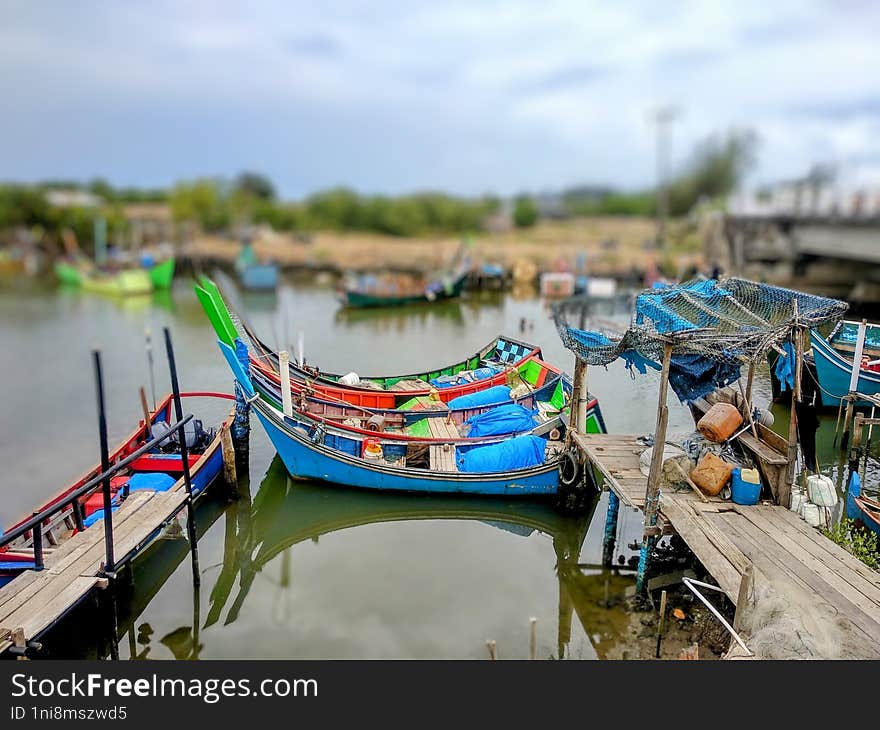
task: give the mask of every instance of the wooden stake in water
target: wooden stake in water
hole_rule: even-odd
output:
[[[145,340],[149,374],[152,401],[154,411],[156,407],[156,399],[155,382],[153,356],[151,334],[150,328],[145,328]]]
[[[662,635],[664,625],[667,601],[667,591],[663,590],[661,594],[660,608],[657,629],[656,643],[655,658],[660,658]]]
[[[530,639],[529,656],[530,660],[535,660],[537,657],[537,635],[536,631],[537,617],[530,617]]]
[[[841,445],[842,450],[846,450],[849,441],[850,433],[850,424],[852,419],[855,402],[855,394],[858,390],[858,382],[865,339],[867,323],[866,319],[862,319],[859,324],[857,337],[853,359],[849,389],[849,399],[847,403],[844,421],[844,427]]]

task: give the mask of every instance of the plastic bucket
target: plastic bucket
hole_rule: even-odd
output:
[[[731,498],[733,502],[742,505],[754,505],[758,503],[761,493],[761,484],[759,478],[756,484],[752,480],[743,479],[742,468],[734,468],[731,477]]]
[[[819,527],[821,523],[821,518],[818,506],[810,502],[805,502],[803,505],[803,518],[811,527]]]

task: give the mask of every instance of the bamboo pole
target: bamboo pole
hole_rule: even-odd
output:
[[[656,526],[660,504],[660,488],[664,448],[668,416],[668,408],[666,404],[670,366],[672,353],[672,341],[666,341],[664,348],[658,403],[658,408],[653,450],[646,490],[644,514],[644,532],[638,567],[636,592],[643,595],[646,590],[646,576],[649,566],[651,553],[656,541]]]
[[[777,503],[786,507],[790,504],[791,490],[795,480],[798,443],[798,438],[796,404],[801,400],[801,379],[803,359],[803,343],[801,327],[798,322],[798,307],[796,299],[793,304],[794,316],[794,323],[792,331],[792,337],[795,347],[795,359],[794,382],[790,411],[787,457],[786,479],[780,483],[777,498]]]

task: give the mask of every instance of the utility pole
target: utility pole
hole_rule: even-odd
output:
[[[670,105],[656,109],[650,117],[656,126],[656,169],[657,227],[656,240],[658,248],[664,248],[666,240],[666,226],[668,215],[668,186],[667,188],[670,149],[670,125],[678,116],[678,110]]]

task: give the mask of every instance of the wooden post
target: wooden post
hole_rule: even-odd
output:
[[[292,405],[289,366],[289,353],[285,350],[279,351],[279,368],[281,384],[282,398],[282,410],[285,416],[292,417]]]
[[[738,632],[741,630],[743,622],[743,615],[747,611],[750,604],[751,597],[754,580],[754,571],[753,564],[749,563],[745,568],[742,574],[738,594],[733,624],[734,629]]]
[[[612,567],[616,538],[619,509],[619,498],[613,490],[609,490],[608,495],[608,504],[604,531],[602,564],[606,567]]]
[[[795,481],[798,444],[798,436],[796,406],[801,397],[801,382],[803,358],[803,341],[801,329],[798,323],[798,310],[796,299],[793,304],[794,314],[794,324],[792,332],[795,348],[795,360],[794,383],[791,402],[788,440],[786,478],[780,482],[777,497],[777,503],[787,508],[790,504],[791,494],[791,489]]]
[[[576,407],[576,430],[580,433],[586,433],[587,404],[589,400],[588,379],[588,368],[587,364],[578,359],[578,364],[580,367],[575,369],[575,375],[578,379],[578,383]]]
[[[650,563],[650,555],[656,542],[656,526],[660,503],[660,487],[662,472],[663,455],[668,417],[667,396],[669,374],[672,352],[672,342],[666,341],[664,351],[659,392],[657,417],[651,463],[646,490],[644,516],[644,531],[638,566],[636,593],[642,595],[646,592],[647,584],[646,576]]]
[[[662,635],[664,624],[666,611],[667,597],[667,590],[662,590],[661,597],[659,615],[657,629],[656,641],[655,658],[660,659]]]
[[[753,359],[749,363],[745,396],[747,403],[747,407],[751,408],[753,383],[755,371],[755,363]]]
[[[846,451],[850,434],[850,424],[852,420],[855,402],[854,394],[858,391],[858,383],[861,359],[863,353],[867,322],[866,319],[862,319],[859,325],[856,344],[853,359],[849,389],[849,399],[847,403],[844,421],[844,427],[841,445],[842,450]]]
[[[496,640],[487,640],[486,643],[489,655],[490,660],[497,660],[496,645]]]
[[[529,656],[530,660],[535,660],[537,657],[537,635],[536,631],[537,617],[530,617],[530,635]]]
[[[574,369],[570,409],[571,415],[571,430],[578,433],[584,433],[585,429],[586,413],[586,407],[588,396],[586,392],[587,382],[587,366],[580,358],[576,356]]]
[[[234,447],[230,430],[224,426],[221,431],[221,446],[223,461],[223,469],[224,479],[230,492],[230,496],[234,499],[238,496],[237,480],[237,476]]]

